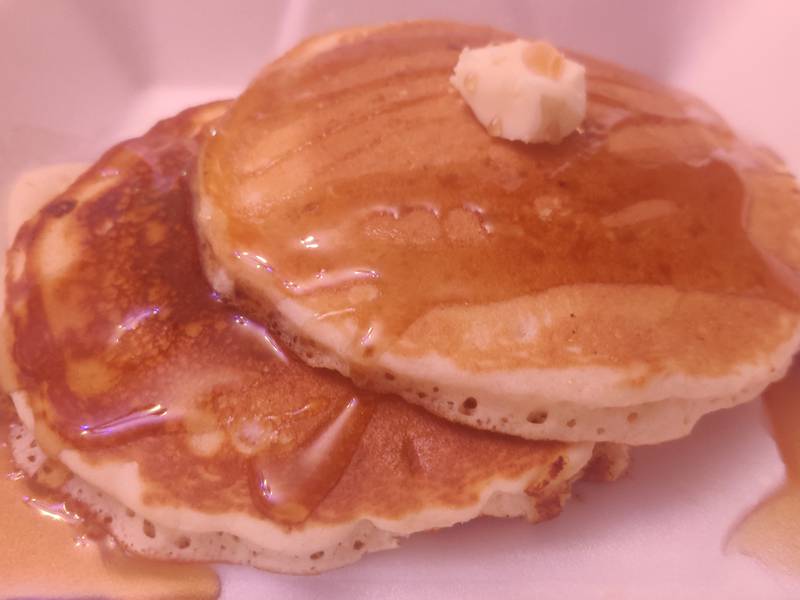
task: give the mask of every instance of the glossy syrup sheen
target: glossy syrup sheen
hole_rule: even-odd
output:
[[[764,405],[775,442],[786,469],[786,482],[756,507],[735,529],[729,541],[729,547],[754,557],[769,565],[800,575],[800,362],[796,361],[786,378],[768,388],[764,395]]]
[[[192,221],[187,171],[197,150],[192,124],[201,108],[163,122],[142,138],[125,143],[109,152],[75,185],[53,201],[21,230],[9,257],[12,265],[20,255],[27,258],[21,277],[9,277],[8,304],[13,342],[12,352],[21,389],[27,393],[37,420],[37,441],[52,456],[66,445],[78,448],[87,462],[137,462],[149,503],[188,507],[209,514],[237,511],[257,519],[269,519],[287,529],[321,523],[338,524],[370,514],[396,520],[432,504],[462,506],[476,499],[487,481],[501,477],[512,479],[561,459],[568,447],[555,442],[534,442],[458,426],[394,398],[359,390],[339,374],[306,366],[282,348],[265,327],[248,317],[241,307],[222,300],[205,281]],[[79,244],[78,258],[55,277],[41,272],[56,259],[47,240],[59,226],[67,230],[59,254]],[[107,171],[118,174],[104,189],[96,187]]]
[[[110,453],[146,436],[217,436],[225,443],[213,442],[211,454],[223,455],[230,470],[250,477],[254,504],[280,523],[302,523],[342,476],[372,415],[372,397],[355,398],[355,390],[344,384],[328,384],[325,373],[309,382],[306,367],[294,366],[266,329],[253,322],[213,293],[202,274],[191,220],[187,174],[196,155],[197,142],[192,131],[192,110],[153,129],[145,138],[125,143],[110,152],[90,173],[90,178],[110,171],[120,180],[83,205],[68,194],[55,199],[19,232],[13,251],[27,255],[24,276],[10,283],[8,300],[16,333],[13,351],[23,389],[27,390],[39,424],[44,424],[69,446],[89,450],[101,448]],[[80,247],[79,258],[57,279],[42,278],[39,268],[54,257],[40,254],[43,242],[61,218],[69,221],[64,250],[72,244]]]
[[[287,448],[281,455],[258,455],[252,463],[253,474],[250,479],[255,484],[254,496],[265,513],[276,520],[291,523],[300,523],[306,520],[314,508],[319,505],[337,482],[339,476],[331,478],[331,474],[341,474],[353,456],[372,415],[373,406],[354,397],[332,421],[321,426],[301,448]]]
[[[718,151],[737,146],[734,136],[710,111],[647,80],[587,59],[589,114],[581,129],[558,145],[513,143],[489,136],[450,86],[448,78],[462,47],[482,45],[504,36],[487,30],[415,24],[355,38],[306,61],[284,61],[265,71],[236,102],[205,151],[204,183],[214,203],[230,218],[225,235],[241,263],[263,272],[262,284],[313,308],[320,319],[356,319],[365,347],[381,337],[387,343],[404,333],[411,323],[436,307],[496,302],[571,284],[647,284],[768,299],[796,309],[798,299],[764,259],[745,227],[748,199],[738,169]]]
[[[3,541],[0,545],[0,578],[3,597],[62,598],[66,596],[128,600],[183,598],[195,600],[218,598],[219,583],[213,570],[207,567],[164,564],[126,556],[118,550],[112,552],[113,543],[82,509],[55,491],[29,480],[13,464],[6,439],[13,416],[10,402],[4,398],[0,403],[0,480],[0,529],[3,533]]]

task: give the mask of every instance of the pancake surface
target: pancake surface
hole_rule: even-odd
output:
[[[796,270],[800,265],[800,196],[794,181],[774,156],[741,143],[719,117],[697,100],[619,68],[585,57],[575,57],[587,67],[588,113],[582,129],[557,145],[526,145],[493,138],[476,120],[447,80],[461,50],[513,37],[487,28],[441,23],[407,23],[335,33],[308,41],[267,67],[235,102],[203,149],[197,179],[196,217],[209,278],[222,294],[248,299],[306,362],[335,369],[372,389],[393,392],[451,420],[535,439],[589,440],[652,443],[685,435],[704,413],[751,399],[784,373],[800,339]]]
[[[393,397],[360,391],[337,373],[309,368],[282,349],[269,333],[210,289],[202,272],[192,220],[188,179],[205,126],[225,111],[222,102],[189,110],[156,126],[144,136],[117,146],[22,227],[8,256],[5,346],[10,368],[3,378],[24,425],[16,428],[12,442],[19,465],[30,473],[61,473],[63,490],[91,507],[126,547],[155,557],[239,562],[285,572],[316,572],[352,562],[368,551],[394,547],[398,536],[468,520],[480,515],[524,516],[534,521],[556,515],[571,483],[592,459],[593,445],[527,441],[457,426]],[[617,448],[600,448],[598,454],[613,477],[627,462]]]

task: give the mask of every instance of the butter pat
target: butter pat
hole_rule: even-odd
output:
[[[450,82],[460,93],[477,118],[491,135],[511,140],[533,143],[543,142],[558,143],[578,127],[585,117],[586,107],[585,69],[580,63],[569,60],[549,43],[517,40],[512,42],[475,49],[466,48],[461,53]]]

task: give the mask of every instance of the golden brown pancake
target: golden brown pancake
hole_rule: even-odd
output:
[[[573,480],[581,475],[592,457],[594,445],[528,441],[457,426],[394,397],[359,390],[337,373],[311,368],[297,360],[248,315],[212,290],[203,276],[193,224],[188,180],[205,126],[225,111],[225,102],[189,110],[160,123],[142,137],[117,145],[21,228],[8,255],[5,347],[11,368],[4,376],[23,424],[15,428],[12,443],[18,464],[29,473],[55,478],[66,493],[91,507],[102,522],[131,550],[157,557],[185,560],[225,560],[286,572],[317,572],[354,561],[366,552],[395,546],[397,538],[418,531],[449,526],[485,514],[541,520],[557,514]],[[615,476],[627,461],[624,451],[600,447],[594,469],[607,478]]]
[[[448,83],[461,49],[514,38],[493,29],[448,23],[413,22],[333,33],[305,42],[264,69],[228,111],[203,149],[198,176],[197,218],[210,280],[223,295],[249,298],[307,363],[332,368],[375,390],[393,392],[452,421],[535,439],[590,440],[653,443],[687,434],[702,414],[749,400],[784,373],[800,340],[796,270],[800,265],[800,198],[795,182],[773,155],[742,143],[718,116],[696,99],[613,65],[573,54],[587,68],[588,112],[582,127],[557,145],[511,142],[490,136]]]

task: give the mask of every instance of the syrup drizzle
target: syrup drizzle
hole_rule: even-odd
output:
[[[135,330],[144,320],[158,315],[160,310],[159,306],[155,306],[137,311],[132,314],[127,316],[117,327],[117,329],[112,338],[112,343],[119,343],[123,335],[128,332]]]
[[[764,500],[737,525],[729,539],[727,547],[753,557],[769,566],[800,575],[800,359],[797,359],[785,378],[769,387],[764,394],[764,405],[775,442],[786,469],[786,481],[774,492]]]
[[[79,434],[80,438],[89,442],[118,443],[137,436],[146,435],[164,426],[168,411],[164,406],[157,404],[132,411],[122,416],[97,424],[84,424],[79,427]]]
[[[160,563],[126,555],[91,517],[77,505],[57,492],[32,481],[14,467],[6,440],[9,426],[13,419],[11,405],[7,398],[0,397],[0,471],[7,472],[8,476],[0,478],[0,529],[3,533],[0,549],[0,578],[3,597],[61,598],[69,596],[115,600],[165,600],[169,598],[191,598],[197,600],[212,600],[219,597],[220,585],[215,572],[207,566]]]
[[[23,496],[22,501],[42,516],[55,521],[72,525],[77,525],[83,523],[83,518],[68,507],[66,501],[54,502],[47,502],[33,497]]]
[[[268,515],[282,522],[296,524],[306,519],[335,484],[352,458],[359,439],[369,421],[371,407],[354,398],[340,413],[312,435],[311,441],[300,447],[300,453],[296,448],[284,455],[273,453],[260,453],[250,462],[253,495],[257,505]],[[401,290],[405,299],[419,300],[422,293],[416,272],[410,280],[408,276],[397,276],[405,267],[401,265],[379,262],[382,255],[372,251],[369,263],[349,260],[348,252],[353,251],[358,255],[364,248],[342,250],[343,246],[335,246],[335,261],[328,253],[324,261],[317,263],[307,258],[314,252],[328,249],[321,241],[325,237],[316,231],[330,230],[335,224],[353,217],[350,224],[363,225],[363,218],[360,222],[357,214],[350,212],[343,206],[333,206],[334,202],[325,202],[331,207],[329,215],[318,222],[302,219],[302,228],[281,233],[291,240],[308,240],[300,245],[293,243],[284,245],[297,254],[287,261],[281,261],[281,269],[288,268],[288,272],[280,272],[284,282],[302,282],[285,286],[291,291],[299,289],[311,294],[327,291],[331,288],[367,280],[382,287],[378,298],[394,297],[393,291]],[[465,291],[473,298],[494,299],[505,297],[509,290],[505,278],[510,277],[509,282],[520,273],[517,258],[526,254],[542,257],[541,248],[536,246],[517,248],[485,256],[482,247],[473,247],[469,250],[444,239],[443,254],[451,258],[455,247],[463,264],[498,266],[497,280],[489,283],[481,280],[479,294],[474,287]],[[188,312],[209,311],[225,323],[235,322],[229,310],[215,300],[202,283],[199,296],[190,294],[193,301],[170,311],[162,310],[162,304],[158,304],[159,310],[146,315],[143,319],[119,328],[125,335],[111,336],[104,330],[101,344],[94,348],[102,357],[107,348],[109,339],[113,340],[113,346],[123,346],[149,327],[156,330],[165,325],[183,325],[180,318]],[[155,432],[155,424],[160,423],[169,412],[169,408],[156,403],[133,411],[122,416],[79,427],[78,438],[89,440],[97,438],[119,440],[121,436],[131,433],[136,437],[151,435]],[[170,159],[178,163],[178,169],[171,169],[172,175],[164,177],[164,161],[160,160],[162,152],[172,152],[168,143],[155,151],[140,141],[132,146],[143,156],[145,166],[152,171],[153,187],[149,192],[156,195],[156,201],[149,197],[149,203],[169,205],[176,197],[168,195],[177,192],[184,200],[187,195],[184,182],[186,169],[193,157],[191,152],[170,154]],[[713,160],[701,165],[690,163],[671,165],[663,172],[648,171],[649,166],[623,160],[618,166],[622,170],[633,169],[648,181],[650,176],[655,181],[660,178],[673,178],[678,181],[681,175],[699,179],[718,177],[729,183],[735,179],[723,163]],[[372,310],[354,306],[347,306],[337,309],[343,314],[358,311],[359,320],[362,324],[362,344],[371,347],[378,332],[387,329],[387,321],[391,325],[390,332],[395,336],[415,314],[415,310],[420,309],[420,303],[416,303],[409,312],[404,312],[395,319],[375,319]],[[495,235],[501,233],[511,239],[518,236],[520,226],[512,216],[504,213],[501,206],[482,200],[468,205],[467,211],[475,216],[488,219],[489,226],[482,226],[482,235]],[[746,266],[753,268],[742,281],[714,280],[709,284],[712,288],[718,285],[723,288],[754,290],[769,296],[773,289],[764,291],[760,277],[765,273],[760,262],[751,260],[749,241],[743,242],[740,236],[727,241],[743,252]],[[441,185],[450,186],[460,182],[447,179],[451,169],[439,171],[433,169],[427,173],[412,172],[411,179],[419,176],[424,184],[416,189],[408,177],[395,179],[394,183],[404,185],[409,184],[409,189],[415,193],[431,191],[424,186],[433,182],[433,188],[438,189]],[[559,183],[555,179],[546,183],[550,186],[580,187],[580,179],[576,174],[585,168],[579,164],[564,164],[563,160],[554,169],[552,175],[567,177]],[[731,214],[737,222],[744,210],[742,197],[739,193],[735,202],[722,206],[712,207],[711,216],[701,214],[701,221],[714,222],[715,214],[724,216],[723,223],[729,225]],[[346,181],[338,187],[331,199],[357,198],[367,189],[374,189],[368,177],[360,180]],[[591,271],[598,266],[590,263],[583,272],[570,273],[567,278],[555,268],[549,275],[555,279],[545,281],[545,285],[564,284],[573,276],[582,281],[604,280],[603,274]],[[560,254],[569,255],[568,263],[572,264],[575,256],[590,257],[585,237],[567,231],[567,249]],[[436,290],[437,296],[433,298],[422,298],[422,304],[432,301],[438,303],[445,297],[449,303],[464,301],[457,291],[465,282],[462,277],[461,281],[453,277],[454,287],[445,286]],[[444,203],[422,208],[427,212],[438,222],[467,206],[459,197],[457,206]],[[239,253],[255,268],[269,272],[274,272],[273,266],[264,256],[275,258],[274,254],[248,251]],[[441,283],[441,273],[446,272],[447,265],[441,262],[442,256],[432,255],[428,248],[423,252],[412,252],[411,261],[415,262],[417,258],[433,258],[433,280]],[[105,219],[119,210],[114,204],[121,194],[118,190],[105,195],[102,202],[109,210],[97,210],[95,215],[87,214],[87,220],[99,218]],[[160,214],[153,218],[177,224],[177,228],[186,227],[186,207],[178,201],[179,213]],[[676,270],[662,269],[661,275],[657,272],[639,274],[637,281],[654,279],[674,283],[681,278],[675,276]],[[415,205],[407,212],[405,206],[392,206],[389,210],[392,220],[397,221],[406,216],[420,213]],[[591,140],[590,150],[581,155],[581,159],[602,161],[609,158],[597,150],[596,140]],[[461,188],[481,191],[480,183],[485,178],[466,175],[466,184],[460,183]],[[56,379],[63,375],[63,365],[54,360],[50,371],[38,371]],[[529,195],[532,189],[523,187],[512,177],[503,182],[506,188],[512,188]],[[185,262],[178,261],[178,271],[170,273],[168,266],[166,280],[173,276],[177,282],[185,283],[179,272],[181,267],[186,267]],[[203,281],[198,269],[190,264],[189,272],[194,281]],[[639,256],[633,245],[628,246],[624,253],[626,257]],[[595,124],[589,124],[584,135],[588,136],[601,128]],[[326,279],[326,273],[336,274],[323,285],[318,285],[318,281]],[[24,349],[19,349],[18,358],[32,355]],[[12,286],[12,295],[20,296],[20,286]],[[194,238],[189,234],[189,244],[183,244],[182,248],[193,247]],[[184,291],[196,288],[196,284],[185,286],[176,284]],[[279,347],[267,340],[273,355]],[[701,268],[696,265],[678,265],[687,268],[691,275],[692,268]],[[538,273],[530,280],[522,278],[528,285],[542,274]],[[697,250],[690,258],[694,258],[706,255]],[[645,254],[644,261],[652,260],[653,252]],[[213,340],[223,346],[224,335]],[[697,203],[689,209],[702,210],[701,203]],[[77,398],[81,402],[99,399],[93,398]],[[158,256],[159,264],[166,262],[164,256]],[[336,223],[327,219],[335,213]],[[368,264],[368,266],[353,268],[354,264]],[[636,242],[638,236],[634,235],[628,242]],[[554,255],[559,256],[559,246],[555,247]],[[377,211],[381,210],[382,204],[374,204]],[[26,350],[41,351],[41,346]],[[213,302],[211,310],[204,302]],[[384,306],[380,309],[385,316],[387,310]],[[663,251],[666,247],[658,246],[657,251]],[[33,294],[35,290],[27,289],[26,293]],[[328,315],[334,311],[326,311],[320,314]],[[196,256],[190,256],[190,262],[196,260]],[[43,315],[42,322],[47,323],[47,318]],[[458,271],[458,276],[464,276],[464,272]],[[387,287],[387,280],[394,287]],[[508,202],[509,198],[502,198],[503,202]],[[76,398],[74,393],[67,398]],[[206,300],[195,300],[201,296]],[[34,309],[39,305],[33,301]],[[619,262],[611,262],[618,267]],[[723,237],[728,234],[722,230]],[[767,278],[769,284],[775,283]],[[224,323],[220,330],[226,329]],[[391,175],[385,178],[391,180]]]
[[[718,122],[695,121],[691,104],[642,79],[626,76],[590,62],[588,69],[589,112],[584,129],[556,145],[525,145],[491,138],[465,111],[446,83],[460,47],[496,41],[497,32],[464,29],[441,31],[432,25],[411,27],[407,35],[402,26],[326,52],[292,70],[268,69],[233,105],[226,120],[207,147],[209,189],[220,190],[212,200],[228,217],[226,236],[236,257],[230,268],[251,285],[294,299],[324,317],[358,325],[352,340],[354,357],[362,354],[359,341],[369,336],[374,358],[421,317],[440,307],[498,302],[572,284],[659,285],[679,289],[768,299],[796,311],[800,301],[790,282],[768,264],[746,229],[749,199],[736,163],[715,151],[726,147],[726,156],[739,156],[736,138]],[[607,218],[643,202],[660,202],[675,208],[652,219],[610,227]],[[300,122],[303,136],[274,138],[270,132],[291,127]],[[355,302],[349,292],[364,284],[376,291]],[[387,55],[392,57],[392,75],[384,76]],[[343,85],[358,76],[357,90]],[[255,194],[266,198],[262,203],[249,201]],[[764,167],[755,160],[751,171]]]
[[[255,457],[251,464],[251,490],[262,511],[271,518],[287,524],[299,524],[306,520],[339,480],[350,463],[372,415],[374,404],[353,397],[335,418],[315,432],[307,443],[298,448],[292,448],[281,455],[261,454]]]
[[[258,339],[262,341],[272,354],[279,360],[285,364],[288,363],[288,357],[275,338],[265,327],[254,322],[242,315],[236,314],[233,319],[234,323],[243,327],[247,331]]]
[[[187,119],[180,116],[157,125],[149,134],[112,150],[94,169],[101,175],[122,158],[134,163],[114,167],[119,179],[70,213],[45,209],[23,228],[15,247],[29,253],[50,226],[50,219],[68,218],[86,234],[80,258],[52,287],[69,291],[48,299],[52,282],[39,286],[38,275],[28,263],[24,274],[9,287],[9,303],[25,306],[32,318],[11,321],[18,329],[14,351],[24,390],[47,389],[47,402],[39,402],[40,394],[30,394],[40,445],[52,454],[70,445],[87,453],[115,451],[131,444],[162,437],[160,444],[178,444],[190,436],[206,461],[231,456],[227,475],[251,489],[253,505],[270,518],[293,527],[307,519],[342,476],[360,442],[374,407],[371,397],[353,398],[351,386],[322,384],[327,375],[320,375],[306,387],[313,396],[305,396],[307,368],[295,363],[268,329],[211,290],[203,274],[192,220],[187,172],[197,154],[196,140],[185,141]],[[344,278],[371,279],[375,274],[358,270],[339,273],[322,272],[297,286],[298,292]],[[272,267],[264,256],[243,252],[239,258],[267,271]],[[134,202],[129,202],[129,189],[135,189]],[[31,505],[60,514],[37,502]]]

